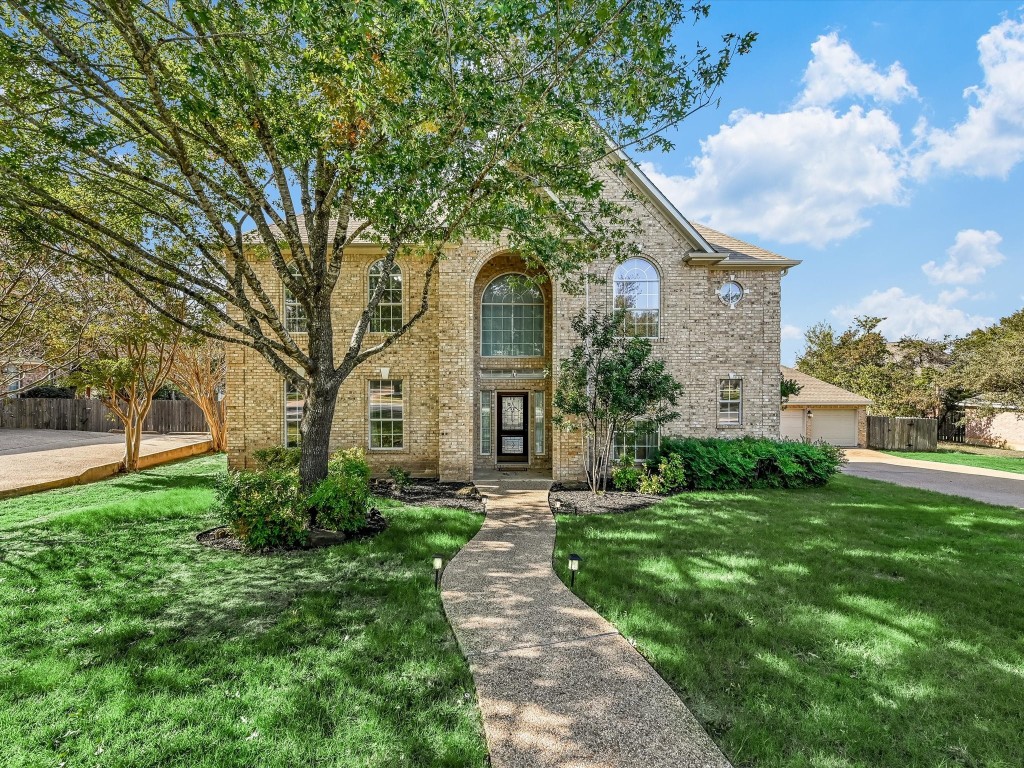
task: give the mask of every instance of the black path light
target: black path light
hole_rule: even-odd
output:
[[[435,589],[439,589],[440,578],[443,566],[443,555],[439,553],[435,553],[433,556],[433,566],[435,578]]]
[[[573,553],[569,555],[568,562],[571,578],[570,587],[574,588],[576,575],[579,570],[582,560],[578,554]]]

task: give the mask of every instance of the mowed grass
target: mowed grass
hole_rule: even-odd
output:
[[[215,551],[196,543],[195,534],[220,522],[210,513],[215,478],[225,470],[223,457],[197,459],[101,483],[0,502],[0,763],[7,768],[18,766],[483,766],[486,753],[470,673],[445,619],[433,585],[430,557],[435,550],[451,556],[477,531],[483,518],[466,512],[389,506],[390,529],[378,537],[318,551],[262,557]]]
[[[555,564],[564,579],[567,554],[578,552],[584,561],[576,586],[578,594],[619,628],[678,692],[735,765],[837,768],[855,766],[909,767],[979,766],[1008,768],[1024,765],[1024,512],[842,475],[824,489],[682,495],[635,514],[559,517]]]
[[[940,449],[934,452],[913,452],[885,451],[888,455],[911,459],[969,466],[1024,474],[1024,457],[984,455],[970,452]]]

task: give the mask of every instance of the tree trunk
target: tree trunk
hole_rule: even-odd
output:
[[[302,440],[300,466],[300,488],[305,493],[310,493],[327,475],[327,469],[331,431],[340,384],[333,384],[315,376],[307,388],[300,430]]]
[[[210,431],[212,445],[214,452],[222,452],[226,450],[226,417],[224,401],[219,401],[215,397],[202,397],[194,400],[203,413]]]
[[[142,431],[144,417],[140,417],[139,412],[133,404],[129,404],[127,411],[128,418],[124,420],[125,448],[125,456],[123,462],[123,469],[128,472],[134,472],[138,470]]]

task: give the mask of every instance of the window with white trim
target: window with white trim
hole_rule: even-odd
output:
[[[298,447],[301,442],[300,426],[304,408],[304,400],[303,396],[297,387],[289,381],[285,379],[284,418],[284,443],[286,447]]]
[[[616,311],[621,310],[625,312],[623,327],[624,335],[658,339],[660,331],[660,280],[657,270],[651,262],[640,258],[630,258],[615,269],[613,283],[613,306]]]
[[[491,454],[492,427],[492,391],[486,390],[480,391],[480,455],[487,456]]]
[[[402,327],[403,319],[402,272],[397,264],[392,264],[390,271],[386,271],[386,263],[384,259],[374,262],[371,266],[369,272],[369,280],[368,299],[373,296],[381,282],[385,283],[381,298],[370,321],[370,331],[378,333],[394,333]]]
[[[533,393],[534,403],[534,454],[541,457],[545,452],[545,393],[541,391]]]
[[[488,285],[482,296],[481,317],[481,355],[485,357],[539,357],[544,355],[544,299],[541,290],[523,275],[506,274],[497,278]]]
[[[7,393],[12,393],[16,392],[22,387],[23,377],[23,372],[19,366],[15,365],[7,365],[3,371],[3,377],[7,382]]]
[[[285,330],[291,333],[307,333],[307,319],[304,309],[295,297],[287,287],[283,285],[283,306]],[[293,276],[298,274],[298,269],[291,264],[289,271]]]
[[[617,430],[613,437],[612,452],[612,461],[618,461],[623,456],[630,456],[636,462],[642,463],[652,456],[659,446],[660,434],[658,429],[648,429],[633,427],[631,428]]]
[[[402,380],[370,380],[369,385],[369,448],[375,450],[392,450],[404,448],[404,415],[403,384]]]
[[[727,378],[719,380],[718,391],[718,427],[739,427],[742,423],[742,379]]]

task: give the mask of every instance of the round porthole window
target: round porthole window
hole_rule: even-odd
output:
[[[730,280],[723,283],[718,293],[720,300],[725,304],[731,308],[735,308],[744,297],[745,292],[742,286],[734,280]]]

